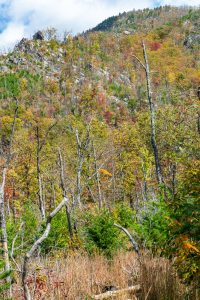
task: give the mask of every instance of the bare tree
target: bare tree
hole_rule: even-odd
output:
[[[97,162],[97,159],[96,150],[93,142],[92,145],[93,150],[94,162],[95,174],[97,184],[98,192],[98,197],[99,209],[103,208],[102,207],[102,198],[101,185],[100,181],[99,170]]]
[[[63,194],[63,197],[67,197],[67,191],[65,185],[64,167],[64,164],[61,151],[62,150],[58,149],[59,155],[60,171],[60,176],[61,186]],[[68,224],[69,232],[71,240],[73,239],[73,231],[71,219],[71,212],[69,207],[69,203],[66,203],[66,213]]]
[[[42,173],[41,175],[41,152],[43,148],[46,143],[47,138],[50,132],[57,122],[55,122],[48,128],[43,139],[41,141],[39,125],[37,123],[36,128],[36,132],[35,132],[37,144],[36,151],[36,157],[37,171],[38,189],[38,193],[39,207],[42,219],[45,220],[46,215],[44,199],[43,194]]]
[[[6,225],[5,204],[5,199],[4,195],[6,180],[7,171],[10,165],[10,164],[12,157],[12,149],[13,141],[15,130],[16,121],[18,109],[18,103],[16,100],[16,107],[14,112],[14,116],[12,125],[11,132],[9,139],[6,143],[6,145],[2,141],[1,150],[1,155],[5,162],[3,166],[2,176],[2,180],[0,186],[0,218],[1,242],[1,246],[3,253],[3,258],[5,265],[5,270],[9,275],[10,268],[10,264],[8,248],[8,241]],[[7,277],[7,282],[11,282],[10,276]]]
[[[52,220],[61,209],[68,204],[69,201],[67,197],[64,197],[60,204],[51,212],[47,219],[46,223],[46,227],[43,233],[35,242],[32,246],[31,248],[26,254],[24,258],[22,269],[22,285],[23,287],[25,300],[31,300],[31,296],[30,291],[27,284],[28,266],[29,261],[32,256],[37,249],[48,236],[50,232],[51,226],[51,222]]]
[[[82,189],[83,189],[81,185],[81,177],[83,166],[83,164],[85,160],[85,153],[88,149],[90,141],[89,130],[88,128],[87,133],[87,135],[85,141],[81,140],[79,133],[80,132],[76,129],[75,133],[77,146],[77,159],[78,157],[77,167],[76,186],[76,193],[74,206],[82,204],[81,203],[81,197]]]
[[[133,247],[133,248],[138,255],[139,255],[139,247],[137,243],[127,229],[122,226],[115,223],[114,222],[114,226],[123,231],[128,237]]]
[[[156,139],[156,125],[155,106],[153,100],[153,95],[151,83],[151,76],[147,53],[146,48],[144,41],[142,43],[143,50],[144,62],[144,64],[137,56],[133,55],[141,65],[144,68],[146,76],[147,92],[149,105],[151,122],[151,141],[153,149],[154,156],[156,169],[156,176],[158,184],[163,184],[164,182],[162,174],[161,166],[159,157],[159,153],[157,144]]]

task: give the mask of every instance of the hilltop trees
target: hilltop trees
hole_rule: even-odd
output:
[[[28,299],[27,284],[27,268],[30,257],[34,257],[38,248],[41,254],[62,255],[70,250],[79,249],[90,253],[101,252],[111,257],[118,249],[128,249],[128,240],[122,243],[123,233],[118,228],[123,228],[132,234],[141,248],[170,257],[176,257],[176,264],[184,281],[190,283],[194,279],[197,286],[199,248],[198,233],[198,140],[199,136],[196,119],[196,109],[198,105],[197,90],[200,84],[198,48],[186,49],[183,45],[183,39],[187,33],[182,17],[176,16],[176,10],[166,8],[154,11],[147,10],[139,12],[138,19],[139,24],[146,20],[149,27],[149,19],[161,13],[166,16],[168,11],[174,25],[166,23],[161,27],[154,24],[146,32],[138,31],[132,35],[97,32],[92,32],[76,37],[69,36],[64,43],[54,40],[26,41],[23,47],[19,46],[5,58],[9,68],[6,72],[0,74],[0,91],[2,100],[0,106],[1,167],[2,175],[0,205],[2,248],[5,269],[9,274],[10,267],[15,266],[22,276],[19,258],[25,256],[23,275],[24,290]],[[141,46],[141,40],[146,41]]]

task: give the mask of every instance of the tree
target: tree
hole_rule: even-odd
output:
[[[9,274],[10,276],[10,264],[8,248],[8,240],[6,224],[5,205],[5,191],[6,177],[8,169],[9,168],[12,157],[12,146],[14,137],[16,121],[18,109],[18,103],[16,100],[16,108],[15,106],[13,121],[11,127],[10,134],[7,140],[7,144],[4,139],[4,141],[2,141],[1,148],[1,157],[2,157],[4,161],[2,175],[2,179],[0,187],[0,218],[1,240],[1,245],[3,253],[4,268],[7,275],[6,279],[9,284],[11,280]]]
[[[156,169],[156,173],[157,181],[159,185],[164,184],[160,161],[158,147],[156,140],[156,126],[155,109],[155,105],[153,101],[153,94],[152,90],[151,81],[150,69],[148,59],[145,42],[143,40],[142,44],[143,50],[144,64],[142,63],[138,57],[134,55],[134,56],[139,62],[144,69],[145,71],[146,77],[147,93],[149,105],[150,114],[151,122],[151,141],[153,149],[154,156]]]

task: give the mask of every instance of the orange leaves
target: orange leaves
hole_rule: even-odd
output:
[[[190,242],[188,237],[186,235],[182,235],[178,237],[180,238],[176,241],[182,243],[183,249],[190,250],[192,250],[196,252],[196,253],[200,253],[200,251],[194,244]]]
[[[99,172],[104,175],[111,177],[112,177],[112,172],[111,174],[108,170],[104,169],[100,169]]]
[[[186,249],[193,250],[198,253],[200,252],[200,250],[189,242],[185,242],[187,243],[184,243],[184,248]]]

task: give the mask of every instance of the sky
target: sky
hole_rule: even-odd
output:
[[[3,51],[10,49],[19,41],[24,37],[31,38],[34,33],[35,32],[40,29],[45,29],[49,27],[55,27],[59,33],[63,33],[65,31],[70,32],[73,34],[79,33],[93,27],[108,17],[134,9],[151,8],[162,5],[189,5],[200,6],[200,0],[118,0],[0,0],[0,50]]]

